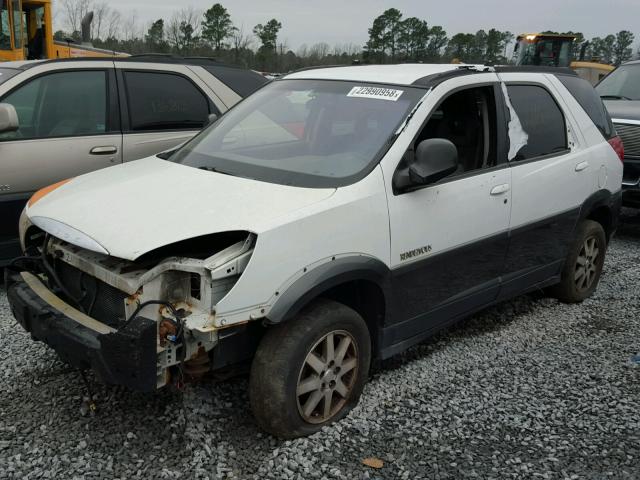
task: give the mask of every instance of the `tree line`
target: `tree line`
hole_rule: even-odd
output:
[[[434,63],[455,61],[493,64],[508,63],[510,50],[516,36],[510,32],[493,28],[472,33],[456,33],[450,36],[442,26],[428,24],[426,20],[415,17],[404,17],[398,9],[390,8],[374,19],[368,31],[369,38],[364,46],[349,43],[332,46],[323,42],[310,45],[303,44],[294,52],[280,36],[282,24],[276,17],[250,27],[234,23],[228,10],[219,2],[203,12],[191,7],[180,8],[168,19],[160,18],[143,27],[135,14],[124,16],[105,0],[61,0],[64,30],[56,31],[55,38],[59,40],[72,39],[79,42],[82,17],[93,10],[92,41],[95,47],[132,54],[155,53],[169,53],[187,56],[200,56],[213,57],[221,61],[265,71],[284,72],[313,65],[365,63],[429,62]],[[577,36],[572,54],[576,60],[583,54],[588,58],[618,65],[632,57],[633,32],[624,31],[588,40],[579,32],[566,32]]]
[[[376,63],[417,62],[426,62],[435,63],[456,60],[472,63],[507,63],[507,47],[514,38],[513,34],[507,31],[503,32],[493,28],[488,31],[480,30],[475,33],[457,33],[449,38],[443,27],[438,25],[431,26],[424,20],[414,17],[403,19],[403,15],[398,9],[390,8],[376,18],[368,32],[370,37],[363,50],[363,59]]]

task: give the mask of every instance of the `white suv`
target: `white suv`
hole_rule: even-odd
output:
[[[7,274],[8,296],[15,317],[33,337],[49,344],[69,363],[81,369],[92,368],[104,381],[149,391],[212,371],[251,362],[250,395],[255,418],[264,429],[282,437],[304,436],[346,415],[359,399],[372,361],[390,357],[461,318],[497,302],[543,287],[563,301],[580,302],[596,289],[608,243],[617,225],[623,167],[609,117],[592,87],[584,89],[584,81],[561,70],[538,71],[447,65],[386,65],[306,70],[278,79],[240,103],[166,160],[154,157],[81,176],[36,193],[20,218],[24,254]]]

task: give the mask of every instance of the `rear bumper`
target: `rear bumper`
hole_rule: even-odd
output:
[[[77,368],[93,370],[104,383],[121,385],[140,391],[152,391],[156,389],[157,369],[157,323],[143,317],[138,317],[131,321],[127,327],[118,331],[85,315],[68,304],[55,295],[35,276],[29,273],[7,274],[6,283],[8,299],[13,314],[22,327],[36,340],[44,342],[56,351],[63,361]]]
[[[640,208],[640,158],[630,158],[626,157],[624,161],[624,171],[622,189],[623,187],[623,205],[631,207]]]

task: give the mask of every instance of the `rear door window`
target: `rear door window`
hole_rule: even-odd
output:
[[[207,121],[210,113],[219,113],[204,94],[188,79],[180,75],[162,72],[149,72],[128,71],[124,72],[129,112],[130,131],[193,130],[201,129]]]
[[[585,111],[590,118],[606,139],[609,139],[616,135],[609,115],[601,99],[592,85],[585,80],[576,76],[564,75],[556,75],[560,81],[568,90]]]
[[[509,99],[519,118],[523,128],[528,136],[527,144],[518,151],[513,161],[529,160],[563,152],[567,150],[567,138],[566,125],[563,113],[549,92],[544,87],[533,85],[507,85]]]
[[[22,85],[0,100],[0,102],[12,104],[18,113],[20,127],[18,131],[0,135],[0,139],[8,140],[61,137],[104,134],[109,130],[107,108],[107,73],[101,69],[93,71],[74,71],[53,73],[38,77]]]
[[[205,66],[204,68],[210,73],[216,77],[243,98],[254,92],[268,82],[266,78],[254,71],[231,67],[223,65]]]
[[[0,84],[4,83],[5,82],[20,72],[19,70],[0,68]]]

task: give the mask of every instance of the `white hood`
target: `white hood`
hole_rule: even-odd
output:
[[[69,236],[64,239],[64,228],[48,232],[77,245],[78,231],[99,244],[112,256],[132,260],[157,248],[179,241],[203,235],[234,230],[244,230],[259,233],[271,227],[277,218],[318,202],[331,196],[335,190],[291,187],[214,173],[150,157],[145,159],[105,169],[75,178],[41,198],[27,210],[28,217],[38,225],[58,225],[71,227]]]

